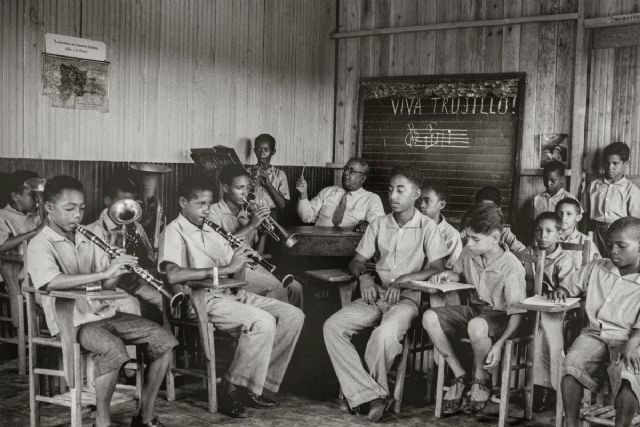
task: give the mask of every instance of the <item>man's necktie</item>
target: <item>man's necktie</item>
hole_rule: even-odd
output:
[[[346,210],[347,202],[347,198],[350,193],[349,192],[345,192],[342,197],[334,213],[332,221],[335,227],[339,227],[342,222]]]

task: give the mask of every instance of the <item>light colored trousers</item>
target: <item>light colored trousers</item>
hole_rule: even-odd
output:
[[[273,393],[278,391],[288,366],[304,322],[304,315],[301,310],[287,303],[241,290],[235,295],[212,295],[207,302],[207,312],[210,320],[218,330],[239,334],[238,341],[233,360],[227,375],[227,380],[232,384],[245,387],[260,396],[265,388]]]
[[[258,266],[255,270],[248,268],[245,269],[245,280],[247,284],[244,288],[246,291],[263,296],[276,299],[280,301],[287,302],[299,308],[303,308],[303,287],[296,279],[285,289],[276,277],[262,266]]]
[[[418,305],[410,299],[402,298],[399,303],[392,306],[378,299],[375,304],[370,305],[359,299],[344,307],[327,319],[323,328],[325,344],[344,395],[352,409],[369,401],[390,395],[387,378],[387,374],[397,355],[401,353],[404,336],[418,314]],[[375,326],[367,345],[364,357],[368,370],[362,365],[360,357],[351,341],[353,335]]]
[[[550,313],[542,312],[541,315],[539,329],[535,346],[535,353],[534,358],[536,362],[534,372],[534,384],[550,388],[557,389],[562,358],[561,353],[564,347],[563,332],[563,313]]]

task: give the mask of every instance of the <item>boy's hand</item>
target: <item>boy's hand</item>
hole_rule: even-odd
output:
[[[253,214],[249,224],[254,228],[258,227],[262,222],[270,216],[270,209],[267,207],[260,207],[253,211]]]
[[[451,270],[445,270],[433,276],[432,277],[431,279],[434,284],[438,284],[442,282],[459,282],[460,280],[460,275]]]
[[[364,220],[357,223],[354,229],[355,232],[364,233],[369,223],[365,220]]]
[[[299,193],[301,199],[305,199],[307,198],[307,194],[308,186],[307,182],[304,178],[304,177],[300,176],[296,181],[296,189]]]
[[[629,345],[631,341],[627,341],[621,348],[619,353],[617,354],[615,362],[617,364],[623,362],[626,368],[633,371],[636,375],[640,373],[640,353],[638,349],[635,345]]]
[[[111,279],[116,278],[124,274],[129,272],[128,266],[132,265],[137,264],[138,258],[134,256],[122,254],[112,260],[109,266],[104,273],[107,279]]]
[[[386,293],[383,299],[385,301],[390,305],[395,305],[399,302],[401,291],[401,289],[395,286],[391,285],[386,291]]]
[[[547,295],[546,297],[551,300],[555,303],[565,302],[567,297],[569,296],[568,292],[563,288],[559,287],[554,290],[548,294]]]
[[[250,254],[254,252],[253,250],[248,247],[244,246],[239,246],[241,247],[236,248],[233,256],[230,263],[227,267],[230,274],[238,273],[244,266],[248,262],[248,258]]]
[[[501,341],[496,341],[491,348],[485,360],[486,364],[482,367],[486,370],[491,370],[498,366],[501,359],[502,349],[503,345]]]
[[[374,281],[369,275],[366,274],[359,277],[359,282],[360,286],[361,296],[364,302],[368,304],[374,304],[377,299],[378,295],[378,291]]]

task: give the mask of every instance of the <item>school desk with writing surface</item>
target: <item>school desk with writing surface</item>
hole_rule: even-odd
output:
[[[539,342],[538,337],[541,333],[541,329],[539,326],[541,313],[565,313],[579,307],[580,303],[579,298],[568,298],[566,302],[558,303],[548,300],[538,295],[525,299],[523,302],[514,304],[513,308],[522,309],[535,313],[536,319],[534,330],[534,343]],[[562,400],[560,390],[561,374],[562,370],[560,365],[557,368],[558,376],[556,386],[557,385],[555,426],[562,427],[562,417],[563,413]],[[563,359],[562,355],[563,349],[559,348],[555,359],[560,363]],[[537,358],[533,358],[532,363],[532,371],[536,369]]]
[[[353,231],[353,227],[329,227],[307,226],[292,226],[286,227],[286,231],[294,237],[297,241],[296,245],[290,248],[282,248],[286,254],[292,256],[319,256],[342,257],[353,257],[358,244],[364,234]]]

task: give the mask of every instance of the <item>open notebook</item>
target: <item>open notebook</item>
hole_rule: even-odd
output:
[[[415,290],[432,291],[439,291],[445,293],[454,291],[458,291],[470,289],[476,289],[473,285],[461,283],[453,282],[441,282],[437,284],[430,281],[411,281],[409,287]]]
[[[544,297],[539,295],[534,295],[534,296],[527,298],[522,302],[523,304],[532,305],[543,307],[568,307],[579,306],[580,298],[566,298],[566,301],[562,302],[555,302]]]

